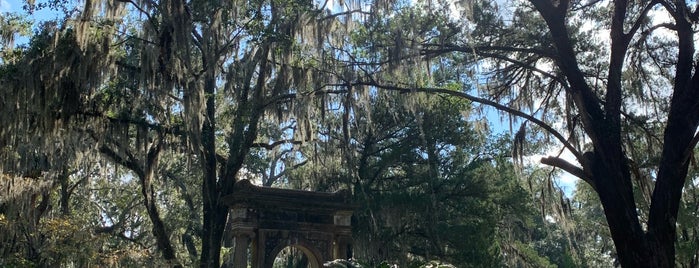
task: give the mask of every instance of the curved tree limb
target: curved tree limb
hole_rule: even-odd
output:
[[[407,93],[412,92],[438,93],[445,94],[465,99],[492,107],[496,109],[522,118],[528,120],[542,128],[548,132],[561,142],[582,164],[583,160],[582,154],[559,132],[549,125],[541,120],[531,115],[487,99],[474,96],[463,92],[440,88],[419,87],[415,88],[408,88],[382,84],[375,82],[363,82],[358,82],[352,84],[357,85],[373,86],[377,88]]]
[[[594,144],[600,144],[599,142],[604,136],[605,125],[604,127],[605,118],[604,113],[598,102],[596,95],[590,87],[585,78],[580,68],[576,58],[576,53],[565,22],[567,12],[559,10],[548,0],[531,0],[528,2],[532,3],[546,22],[556,49],[556,60],[558,66],[567,79],[570,86],[569,90],[577,107],[579,109],[584,129]]]
[[[283,139],[285,140],[280,140],[270,143],[254,143],[250,146],[253,147],[259,147],[264,148],[268,150],[271,150],[278,146],[285,144],[292,144],[297,145],[302,144],[302,141]]]
[[[541,158],[540,163],[548,165],[554,167],[559,168],[579,178],[586,182],[594,188],[595,188],[595,184],[593,182],[591,174],[587,173],[581,168],[559,157],[555,157],[551,156],[552,157],[545,157]]]

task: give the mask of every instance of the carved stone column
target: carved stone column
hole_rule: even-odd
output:
[[[244,233],[240,233],[235,236],[235,242],[233,258],[234,262],[234,267],[240,267],[244,268],[248,266],[248,262],[247,258],[248,256],[247,252],[250,241],[250,236]]]
[[[351,248],[352,239],[351,234],[351,219],[353,212],[346,210],[341,211],[336,211],[334,215],[335,234],[335,238],[333,242],[333,259],[348,259],[352,257]]]

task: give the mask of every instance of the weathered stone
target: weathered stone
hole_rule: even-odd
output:
[[[251,246],[252,268],[271,268],[275,257],[283,249],[288,246],[296,247],[306,254],[312,267],[321,267],[324,262],[336,259],[351,259],[351,216],[356,207],[351,202],[351,195],[347,190],[330,193],[295,190],[253,186],[248,180],[242,180],[236,183],[234,193],[223,198],[223,202],[231,209],[223,245],[233,247],[231,256],[233,260],[226,261],[234,267],[247,267],[248,246]]]

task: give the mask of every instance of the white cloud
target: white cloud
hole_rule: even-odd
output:
[[[6,0],[0,0],[0,12],[8,12],[10,11],[12,7],[10,3]]]

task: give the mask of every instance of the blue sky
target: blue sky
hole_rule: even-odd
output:
[[[40,22],[54,19],[59,18],[59,13],[47,8],[39,10],[36,10],[33,14],[29,15],[23,8],[25,1],[19,0],[0,0],[0,13],[16,13],[24,15],[27,15],[30,20],[34,22],[35,28]],[[28,41],[28,37],[16,37],[15,45],[19,45],[26,44]]]
[[[15,12],[23,14],[28,14],[22,9],[26,1],[18,0],[0,0],[0,13],[11,12]],[[48,9],[41,9],[43,10],[38,10],[31,15],[30,18],[36,21],[40,21],[44,20],[53,19],[57,17],[58,13]]]
[[[5,12],[9,11],[11,8],[11,4],[6,0],[0,0],[0,11]]]

